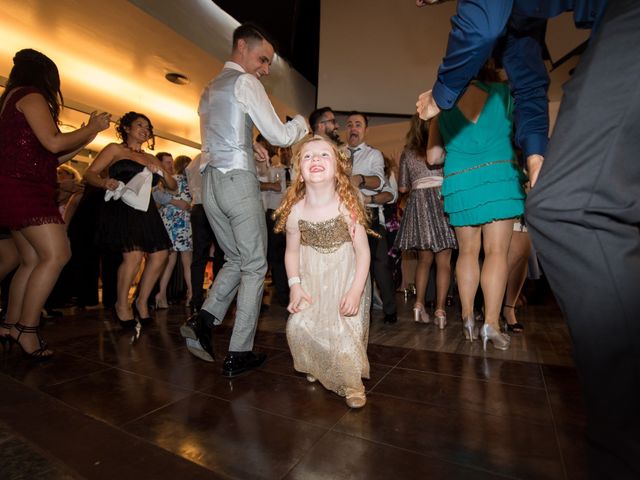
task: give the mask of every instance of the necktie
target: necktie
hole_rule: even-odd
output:
[[[355,153],[361,149],[358,147],[356,148],[348,147],[348,149],[350,152],[350,160],[353,161],[354,159]]]

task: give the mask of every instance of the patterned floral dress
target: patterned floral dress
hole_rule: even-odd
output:
[[[160,209],[161,216],[172,243],[172,249],[177,252],[184,251],[193,251],[192,232],[190,218],[190,212],[187,210],[183,210],[171,204],[167,204]],[[175,178],[179,188],[173,198],[183,200],[190,204],[192,200],[187,181],[186,175],[176,175]]]

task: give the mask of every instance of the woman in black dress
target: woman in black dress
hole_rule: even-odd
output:
[[[122,187],[139,174],[152,173],[152,185],[162,180],[169,190],[174,190],[177,186],[174,178],[165,172],[156,157],[142,150],[142,145],[153,138],[153,128],[149,119],[141,113],[129,112],[118,121],[117,133],[123,140],[122,144],[111,143],[103,149],[85,173],[84,178],[87,183],[113,192],[106,195],[98,230],[98,244],[105,250],[122,252],[123,260],[118,270],[118,287],[115,316],[124,328],[136,327],[136,316],[142,321],[150,319],[148,309],[148,298],[163,269],[171,243],[163,223],[150,194],[134,207],[125,195],[119,197]],[[130,307],[129,302],[129,291],[146,253],[146,259],[144,271],[138,289],[138,295]]]

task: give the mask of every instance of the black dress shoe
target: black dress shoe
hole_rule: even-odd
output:
[[[386,314],[385,313],[383,322],[386,324],[389,323],[389,324],[393,324],[397,322],[397,314]]]
[[[211,329],[202,311],[192,316],[180,327],[180,333],[186,340],[187,347],[190,353],[203,360],[209,362],[214,362],[214,352],[211,343]]]
[[[226,377],[233,377],[252,369],[260,367],[266,359],[266,354],[250,352],[229,352],[226,357],[223,364],[223,375]]]

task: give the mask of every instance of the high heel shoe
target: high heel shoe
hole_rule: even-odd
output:
[[[47,349],[47,344],[41,338],[39,334],[39,328],[34,326],[26,326],[18,322],[12,326],[19,332],[17,337],[13,340],[22,350],[25,357],[35,361],[43,361],[48,360],[54,355],[53,351]],[[23,334],[35,334],[37,338],[39,347],[31,352],[27,352],[24,347],[19,341]]]
[[[466,339],[472,342],[478,338],[478,330],[475,325],[475,321],[473,316],[469,317],[463,319],[463,333]]]
[[[524,326],[520,323],[516,321],[515,323],[509,324],[505,316],[501,314],[501,319],[503,319],[505,328],[504,329],[505,332],[520,333],[524,331]],[[515,307],[511,305],[503,304],[503,308],[510,308],[515,310]]]
[[[137,298],[133,300],[132,307],[132,308],[134,316],[138,320],[141,325],[146,325],[152,322],[152,317],[148,316],[143,318],[140,314],[137,305]]]
[[[447,323],[446,315],[446,311],[442,309],[436,309],[434,313],[434,323],[438,326],[440,330],[444,329]]]
[[[135,315],[133,319],[123,320],[120,318],[117,312],[114,307],[113,314],[114,316],[117,321],[124,330],[130,330],[135,328],[137,324],[137,322],[135,317]]]
[[[425,310],[425,308],[422,304],[416,303],[413,308],[414,320],[416,322],[421,322],[426,324],[430,323],[431,320],[430,320],[429,316]]]
[[[155,308],[156,310],[163,309],[168,309],[168,303],[165,297],[163,300],[162,298],[159,300],[160,297],[157,294],[155,297]],[[134,300],[134,305],[135,307],[136,300]]]
[[[503,334],[495,329],[489,324],[486,323],[482,326],[480,334],[482,339],[483,349],[485,352],[486,350],[487,341],[491,341],[494,348],[501,350],[507,350],[510,345],[510,339],[507,335]]]

